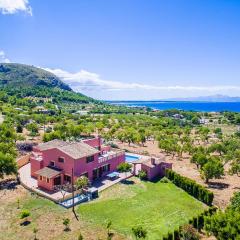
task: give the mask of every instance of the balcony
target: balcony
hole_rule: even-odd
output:
[[[30,160],[41,161],[43,160],[42,155],[41,153],[32,152],[32,155],[30,156]]]
[[[113,152],[115,151],[112,151],[108,152],[106,154],[102,154],[98,159],[98,163],[102,163],[107,162],[113,159],[118,157],[126,155],[125,154],[125,152],[123,151]]]

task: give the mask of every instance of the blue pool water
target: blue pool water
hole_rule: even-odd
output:
[[[80,203],[89,201],[89,197],[83,194],[79,195],[78,195],[74,197],[74,205],[76,205]],[[68,199],[61,202],[60,205],[61,205],[66,208],[69,208],[73,206],[73,199],[71,198],[72,199]]]
[[[139,160],[139,157],[135,156],[129,155],[126,154],[125,157],[125,161],[129,163]]]

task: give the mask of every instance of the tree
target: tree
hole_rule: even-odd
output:
[[[131,171],[132,167],[131,164],[125,162],[120,164],[119,164],[117,168],[118,171],[122,173],[125,173],[127,178],[127,173]]]
[[[140,180],[146,180],[147,179],[147,175],[146,171],[142,170],[141,169],[138,173],[138,178],[139,176]]]
[[[83,189],[89,185],[89,181],[87,177],[86,176],[82,176],[78,178],[77,179],[75,182],[75,187],[78,191],[79,189],[81,193]]]
[[[138,227],[134,227],[133,226],[132,231],[136,239],[145,239],[147,236],[147,231],[145,229],[144,230],[142,226],[136,226]]]
[[[208,160],[208,158],[204,153],[198,152],[194,154],[191,159],[191,162],[196,164],[199,169],[199,165],[201,169],[207,162]]]
[[[78,240],[83,240],[84,239],[81,233],[79,233],[78,238]]]
[[[110,221],[108,221],[106,225],[107,231],[107,240],[111,240],[114,234],[110,231],[111,225],[112,227],[112,222]]]
[[[21,125],[17,125],[16,130],[17,133],[22,133],[23,129]]]
[[[202,167],[202,174],[205,179],[206,183],[208,183],[210,179],[216,178],[217,179],[221,178],[224,174],[224,169],[223,165],[220,160],[220,159],[215,157],[211,157],[207,163]]]
[[[37,235],[38,229],[37,228],[33,228],[34,238],[34,240],[37,240]]]
[[[23,223],[22,221],[21,225],[24,225],[28,223],[29,221],[28,222],[28,218],[30,215],[30,211],[26,209],[23,209],[20,214],[20,219],[23,219]]]
[[[63,225],[65,226],[64,231],[69,231],[70,230],[69,226],[70,222],[70,219],[68,218],[64,218],[63,221]]]
[[[180,228],[180,230],[181,240],[199,240],[200,238],[200,237],[196,229],[194,229],[192,225],[186,225]]]
[[[0,178],[2,178],[5,176],[3,175],[17,174],[17,165],[15,160],[14,157],[13,157],[9,154],[3,154],[1,151],[0,154]]]

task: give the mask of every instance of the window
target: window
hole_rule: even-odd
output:
[[[63,163],[64,163],[64,159],[65,161],[64,157],[59,157],[58,160],[58,162]]]
[[[88,178],[88,172],[84,172],[86,173],[81,174],[81,176],[84,176]]]
[[[55,162],[54,161],[50,161],[50,164],[49,165],[54,167],[55,166]]]
[[[105,164],[102,168],[102,171],[105,172],[109,172],[110,170],[110,164],[106,165]]]
[[[86,162],[89,163],[94,161],[94,156],[90,156],[86,158]]]
[[[47,183],[51,182],[50,181],[48,177],[47,179]]]
[[[43,179],[41,175],[40,178],[41,182]]]
[[[64,175],[64,182],[68,182],[71,183],[71,176],[68,175]]]

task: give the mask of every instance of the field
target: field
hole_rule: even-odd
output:
[[[180,225],[187,223],[189,219],[203,211],[204,205],[190,196],[186,193],[171,183],[163,183],[159,182],[155,183],[147,182],[141,182],[134,178],[127,184],[118,184],[105,191],[99,199],[88,204],[81,205],[78,210],[82,217],[94,225],[105,226],[107,221],[111,221],[113,230],[120,233],[124,234],[126,237],[131,235],[131,228],[139,225],[145,228],[148,232],[148,239],[161,239],[161,236],[171,231],[172,231]]]
[[[178,226],[187,222],[188,219],[201,212],[205,206],[171,183],[159,183],[141,182],[136,178],[131,178],[127,184],[120,183],[102,192],[97,200],[76,207],[79,218],[79,221],[76,220],[71,210],[67,210],[47,200],[32,194],[19,185],[14,189],[0,191],[0,240],[9,240],[22,239],[26,240],[34,239],[33,229],[38,228],[37,236],[38,240],[45,239],[53,240],[58,239],[77,239],[80,232],[86,240],[106,239],[107,233],[106,226],[107,220],[112,220],[112,230],[114,234],[113,240],[133,239],[131,232],[131,228],[135,226],[140,225],[147,229],[148,233],[148,239],[159,239],[164,234]],[[29,209],[31,214],[29,218],[30,224],[23,226],[20,225],[22,221],[19,216],[22,209]],[[70,231],[64,231],[63,218],[70,218]],[[19,209],[18,206],[18,198],[19,200]]]

